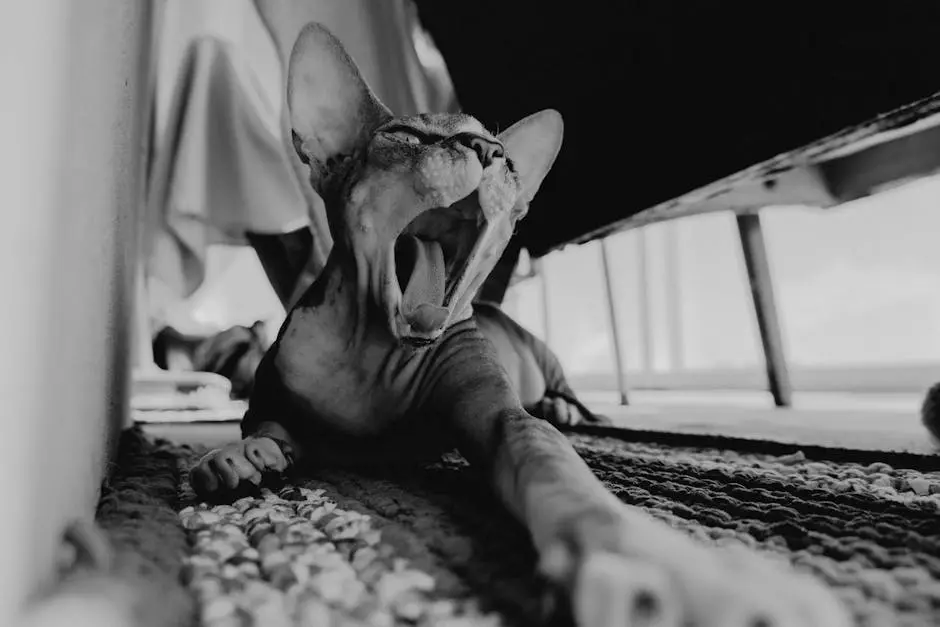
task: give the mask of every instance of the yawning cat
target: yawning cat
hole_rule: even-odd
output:
[[[493,350],[471,316],[471,300],[497,260],[557,156],[562,142],[562,117],[553,110],[538,112],[495,136],[469,115],[445,114],[394,117],[374,96],[339,42],[319,24],[302,29],[289,63],[288,98],[295,149],[310,171],[310,183],[324,199],[334,244],[324,271],[289,314],[260,366],[242,428],[244,439],[208,454],[191,472],[192,485],[203,497],[224,495],[244,481],[259,483],[266,471],[280,471],[303,460],[340,464],[385,457],[427,459],[456,445],[472,463],[484,469],[501,501],[528,529],[540,557],[539,570],[567,594],[578,623],[585,626],[658,625],[732,627],[839,627],[848,623],[842,607],[812,579],[772,566],[753,554],[712,550],[625,504],[608,491],[554,426],[527,413]]]

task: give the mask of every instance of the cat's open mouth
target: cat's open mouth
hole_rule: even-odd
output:
[[[410,327],[411,333],[402,334],[401,341],[414,345],[430,344],[443,328],[451,313],[451,308],[460,295],[461,287],[465,288],[476,245],[480,237],[485,221],[475,192],[450,206],[432,209],[424,212],[409,223],[395,241],[393,258],[395,274],[401,294],[400,313]]]

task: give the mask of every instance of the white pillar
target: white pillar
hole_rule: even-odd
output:
[[[4,84],[0,118],[0,285],[3,306],[0,315],[5,344],[0,359],[0,396],[3,430],[0,440],[0,476],[4,477],[4,504],[0,524],[0,625],[12,625],[25,597],[51,575],[54,554],[63,525],[73,517],[92,517],[110,441],[126,417],[128,360],[142,155],[145,138],[145,108],[153,3],[145,0],[6,0],[0,4],[0,75]]]

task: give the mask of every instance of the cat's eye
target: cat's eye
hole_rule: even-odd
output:
[[[391,139],[405,143],[412,144],[421,144],[421,139],[414,134],[404,131],[394,131],[385,134]]]

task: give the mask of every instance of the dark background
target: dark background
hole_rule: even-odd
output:
[[[846,2],[839,0],[775,2],[646,0],[625,2],[504,0],[453,1],[417,0],[421,20],[446,59],[463,110],[479,118],[487,127],[503,129],[525,115],[549,107],[558,109],[565,118],[566,132],[563,150],[519,230],[520,241],[535,257],[564,242],[761,161],[940,90],[940,3],[935,0],[893,0],[889,2]]]

